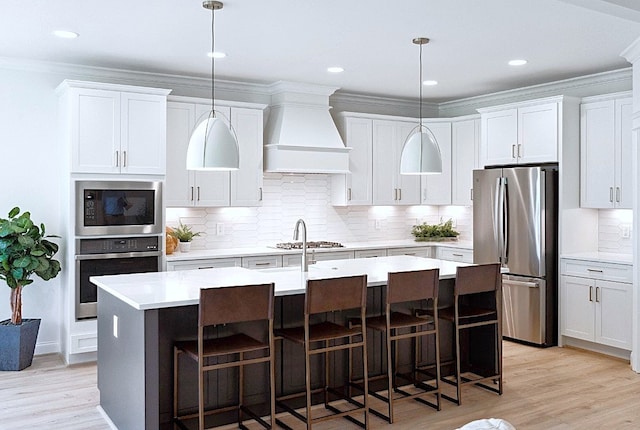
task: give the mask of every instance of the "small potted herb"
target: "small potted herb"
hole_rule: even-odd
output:
[[[201,232],[194,232],[190,226],[183,224],[180,220],[179,226],[173,229],[172,233],[173,237],[177,238],[179,242],[179,248],[181,252],[189,252],[191,243],[194,237],[200,236]]]
[[[425,223],[413,226],[411,233],[415,238],[416,241],[435,241],[456,240],[460,233],[453,229],[453,221],[450,219],[444,223],[432,225]]]

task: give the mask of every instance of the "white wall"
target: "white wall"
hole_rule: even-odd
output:
[[[57,131],[57,99],[53,92],[60,80],[55,76],[34,72],[14,70],[4,70],[0,68],[0,185],[0,216],[5,218],[14,205],[31,212],[34,221],[45,224],[50,235],[57,233],[62,222],[60,202],[61,164],[62,152],[58,146]],[[23,290],[23,318],[42,318],[36,353],[56,352],[60,350],[62,276],[46,282],[35,277],[34,282]],[[0,294],[0,320],[10,318],[9,289],[3,285],[4,294]],[[63,249],[66,238],[55,240]],[[63,252],[58,257],[62,258]]]
[[[175,226],[179,221],[193,225],[195,231],[204,232],[203,236],[195,239],[192,245],[193,249],[213,249],[255,246],[259,245],[272,246],[279,242],[292,242],[293,229],[297,218],[304,218],[308,229],[308,240],[325,240],[341,242],[357,242],[383,240],[412,239],[410,232],[414,224],[424,222],[435,223],[453,218],[461,235],[460,240],[472,240],[472,209],[468,207],[403,206],[396,207],[384,206],[333,207],[330,203],[330,189],[331,183],[329,175],[286,175],[269,173],[265,175],[262,207],[255,208],[184,208],[167,210],[167,224]],[[215,235],[218,223],[224,223],[224,236]],[[376,219],[381,227],[376,229]]]

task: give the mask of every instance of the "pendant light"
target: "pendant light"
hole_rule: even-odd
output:
[[[429,39],[420,37],[413,39],[413,43],[420,46],[420,105],[420,124],[412,130],[404,144],[401,155],[400,168],[400,173],[406,175],[438,174],[442,173],[442,159],[439,147],[435,137],[431,131],[422,122],[422,88],[423,84],[422,79],[422,45],[429,43]]]
[[[239,166],[239,151],[237,140],[232,133],[232,129],[220,117],[220,113],[215,111],[214,102],[215,97],[214,68],[214,57],[211,55],[211,110],[206,118],[197,125],[190,138],[187,153],[187,170],[237,170]],[[206,0],[202,3],[205,9],[211,10],[211,52],[214,53],[214,15],[216,10],[222,9],[223,2]]]

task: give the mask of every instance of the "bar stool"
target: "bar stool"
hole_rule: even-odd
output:
[[[388,404],[388,416],[372,408],[369,411],[392,424],[394,420],[394,403],[400,401],[415,400],[440,411],[440,369],[439,354],[438,309],[439,269],[388,273],[388,280],[385,290],[385,313],[379,316],[367,317],[365,327],[385,334],[387,361],[387,373],[376,377],[369,376],[369,388],[372,381],[386,378],[387,397],[370,388],[368,393]],[[427,384],[418,374],[425,374],[417,367],[421,340],[424,336],[435,336],[435,374],[432,378],[434,385]],[[400,374],[397,370],[398,355],[396,343],[404,339],[411,339],[414,352],[411,374]],[[407,304],[422,300],[431,301],[435,315],[422,317],[415,316],[408,308],[403,312],[397,305]],[[426,395],[435,395],[435,404],[422,398]],[[361,320],[350,320],[350,325],[359,325]],[[405,390],[405,386],[413,385],[412,393]],[[405,381],[404,385],[398,384],[398,379]]]
[[[312,280],[307,280],[305,296],[304,325],[276,330],[276,336],[304,347],[305,373],[305,392],[286,395],[277,398],[277,404],[295,417],[306,423],[306,429],[312,429],[312,424],[336,418],[344,417],[368,430],[368,402],[365,394],[362,402],[357,401],[348,394],[329,386],[330,358],[332,352],[348,349],[361,348],[363,352],[363,369],[367,369],[366,333],[365,326],[350,328],[343,324],[328,321],[328,315],[336,311],[358,310],[361,318],[365,319],[367,276],[357,276]],[[324,379],[322,388],[311,389],[311,368],[310,357],[323,353],[324,359]],[[312,394],[324,393],[324,408],[330,411],[330,415],[312,417]],[[306,398],[306,416],[295,410],[288,401],[302,397]],[[346,400],[352,408],[347,410],[338,408],[335,402],[328,400],[331,393],[342,400]],[[358,421],[350,415],[363,412],[364,422]],[[284,422],[276,421],[281,427],[291,429]],[[363,382],[366,392],[367,382],[366,376]],[[360,337],[359,341],[353,337]]]
[[[184,420],[198,418],[200,430],[205,429],[205,416],[237,410],[238,428],[245,429],[243,422],[245,413],[266,428],[275,428],[275,381],[273,321],[274,307],[274,284],[263,284],[217,288],[201,289],[200,293],[197,341],[179,341],[174,344],[174,423],[185,429]],[[269,395],[270,423],[266,422],[243,403],[244,383],[244,366],[259,363],[269,363]],[[230,368],[238,368],[238,405],[205,410],[204,398],[206,385],[205,376],[208,372]],[[179,415],[178,406],[178,378],[179,360],[181,356],[194,360],[198,366],[198,413]],[[263,335],[266,341],[259,340],[242,332],[238,332],[236,327],[226,327],[229,331],[234,330],[231,334],[210,338],[205,335],[205,329],[210,327],[252,321],[262,321],[265,327]],[[216,360],[216,364],[209,364],[210,359],[226,358],[226,360]]]
[[[438,316],[453,323],[455,335],[455,360],[456,368],[454,377],[443,377],[443,382],[456,386],[456,399],[443,393],[441,397],[461,405],[461,390],[463,385],[476,385],[501,395],[503,390],[502,381],[502,329],[501,325],[502,315],[501,290],[502,281],[499,264],[484,264],[457,268],[454,290],[454,301],[453,306],[441,309]],[[489,350],[483,343],[482,350],[488,352],[488,356],[481,356],[483,362],[469,364],[462,370],[461,355],[471,355],[473,347],[471,343],[485,338],[477,335],[472,338],[470,329],[475,329],[483,326],[493,326],[492,334],[493,344]],[[461,334],[466,334],[467,348],[463,349],[461,345]],[[498,388],[486,384],[490,382],[496,384]]]

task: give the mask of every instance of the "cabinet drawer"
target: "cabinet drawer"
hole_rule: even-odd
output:
[[[428,258],[432,258],[433,256],[432,247],[410,247],[408,248],[395,248],[387,249],[387,255],[390,256],[403,255],[407,255]]]
[[[218,259],[208,259],[184,261],[167,262],[167,271],[186,270],[191,270],[215,268],[234,267],[241,267],[241,258],[220,258]]]
[[[278,255],[271,255],[267,256],[242,257],[242,267],[250,269],[264,269],[269,268],[282,267],[283,261],[282,256]]]
[[[569,275],[573,276],[622,282],[633,283],[633,265],[616,264],[577,260],[562,259],[561,268],[563,275]]]
[[[471,263],[473,262],[473,251],[468,249],[451,248],[443,247],[437,247],[436,254],[436,258],[444,260],[460,262]]]
[[[355,258],[367,258],[380,257],[387,256],[387,250],[385,249],[375,249],[371,250],[358,250],[354,251],[354,254]]]

